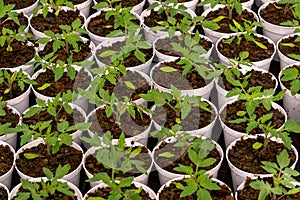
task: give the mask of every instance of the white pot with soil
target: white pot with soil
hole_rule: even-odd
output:
[[[241,3],[242,5],[242,7],[246,8],[251,9],[254,2],[254,0],[248,0],[246,1],[245,1]],[[206,11],[207,9],[211,9],[211,8],[210,4],[207,4],[203,6],[203,10]],[[204,0],[200,0],[202,1]]]
[[[176,4],[181,6],[182,5],[191,10],[195,12],[196,11],[196,7],[198,3],[198,0],[191,0],[187,1],[178,1],[178,4]],[[153,3],[158,1],[153,0],[148,0],[149,5],[153,4]]]
[[[8,189],[4,184],[0,183],[0,197],[4,199],[10,199],[10,193]]]
[[[122,3],[123,5],[121,6],[126,7],[124,6],[128,7],[132,7],[132,12],[137,13],[139,16],[143,10],[143,8],[145,4],[146,0],[139,0],[135,2],[137,3],[133,5],[129,5],[131,4],[131,2],[127,2],[125,1],[117,2],[117,4],[118,4]],[[99,0],[93,0],[95,6],[98,2],[102,2]],[[97,11],[99,11],[102,9],[97,9]]]
[[[92,0],[84,0],[86,1],[81,2],[83,3],[77,4],[74,5],[75,9],[77,9],[87,18],[89,16],[91,4],[92,4]]]
[[[34,9],[38,6],[39,2],[39,0],[35,0],[33,4],[29,5],[26,7],[22,8],[18,8],[19,6],[14,8],[16,12],[20,13],[22,12],[29,17],[30,16],[31,16],[34,11]]]
[[[16,156],[14,148],[6,142],[0,141],[1,156],[0,158],[1,168],[0,179],[0,183],[4,184],[7,188],[9,188],[11,187],[12,175],[15,165]]]

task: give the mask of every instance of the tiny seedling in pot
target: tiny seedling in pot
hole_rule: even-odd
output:
[[[12,11],[14,9],[15,5],[16,4],[10,4],[6,5],[4,4],[4,0],[0,0],[0,25],[4,24],[7,21],[11,20],[15,22],[16,24],[20,25],[20,23],[18,17],[19,13]]]
[[[63,6],[66,6],[72,9],[74,9],[74,5],[70,1],[66,0],[42,0],[39,2],[43,5],[38,5],[34,10],[33,16],[36,16],[39,10],[42,10],[43,17],[46,18],[46,17],[51,9],[52,9],[54,14],[57,16],[58,16]]]
[[[275,8],[278,9],[283,9],[284,13],[287,14],[287,12],[291,12],[294,18],[294,19],[289,20],[285,22],[283,22],[279,25],[286,26],[290,26],[292,27],[299,26],[300,16],[300,2],[297,0],[280,0],[276,3],[278,4],[274,4]]]

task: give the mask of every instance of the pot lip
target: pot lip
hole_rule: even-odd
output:
[[[224,111],[228,104],[231,104],[237,101],[240,101],[236,99],[232,99],[234,100],[231,100],[224,104],[219,110],[219,120],[220,122],[222,127],[226,127],[227,130],[228,128],[230,132],[233,132],[239,134],[239,135],[248,136],[248,134],[234,130],[235,129],[232,129],[225,124],[222,119],[222,112]],[[283,108],[278,104],[274,102],[272,102],[272,107],[273,109],[275,105],[275,109],[278,109],[285,117],[285,122],[286,122],[288,118],[287,114]],[[277,129],[281,129],[284,125],[284,124],[279,128]]]
[[[79,188],[72,183],[66,180],[62,179],[58,179],[59,182],[66,183],[68,184],[69,188],[74,190],[74,195],[76,195],[78,199],[82,199],[82,195],[80,190],[79,189]],[[15,197],[22,184],[23,183],[20,183],[17,185],[11,190],[10,197]],[[45,181],[49,180],[45,177],[39,177],[37,178],[29,178],[28,181],[35,182],[40,182],[42,178]]]
[[[132,183],[137,187],[142,187],[145,192],[148,193],[150,198],[154,200],[158,198],[157,197],[156,193],[154,193],[154,191],[146,185],[142,183],[134,181]],[[99,188],[103,188],[107,187],[107,184],[103,183],[100,183],[98,184],[87,191],[85,195],[83,196],[83,200],[87,200],[88,194],[94,191]]]
[[[0,183],[0,187],[5,188],[3,189],[7,192],[8,198],[9,200],[10,198],[10,193],[7,187],[8,186],[6,186],[2,183]]]
[[[13,154],[13,162],[11,167],[6,173],[1,176],[0,177],[0,178],[4,176],[8,176],[6,175],[8,174],[15,168],[16,164],[16,153],[13,147],[9,144],[5,142],[1,141],[0,142],[0,146],[7,146],[11,149],[10,150]],[[3,185],[2,183],[1,187]]]
[[[286,94],[289,94],[287,95],[297,98],[295,99],[300,99],[300,94],[298,94],[292,95],[290,90],[284,86],[284,85],[281,80],[282,75],[282,71],[288,68],[291,68],[296,65],[298,66],[300,65],[300,61],[286,66],[281,70],[280,71],[278,77],[279,83],[282,89],[286,89]]]
[[[285,26],[276,25],[271,23],[267,21],[262,17],[260,13],[262,12],[260,11],[264,9],[270,4],[272,4],[276,2],[277,1],[270,1],[268,2],[267,2],[260,6],[257,12],[258,17],[259,17],[261,22],[264,23],[268,24],[269,26],[273,26],[276,30],[277,28],[284,29],[292,29],[299,28],[300,26],[293,27]]]
[[[156,163],[155,158],[155,153],[159,148],[163,141],[169,144],[175,142],[176,140],[176,138],[172,136],[173,137],[169,137],[165,138],[156,145],[152,151],[151,155],[152,157],[153,162],[156,168],[157,168],[162,171],[166,174],[170,174],[182,177],[185,177],[189,175],[183,174],[175,173],[165,170]],[[214,140],[201,135],[202,136],[196,136],[204,140],[208,140],[212,141],[220,155],[220,160],[218,164],[217,162],[217,165],[211,169],[207,171],[207,173],[211,172],[219,168],[223,161],[225,156],[221,146],[216,142]]]
[[[229,151],[236,143],[242,139],[246,140],[249,139],[254,139],[258,137],[259,136],[264,136],[263,134],[260,134],[256,135],[245,135],[233,141],[226,149],[226,151],[225,156],[228,163],[229,167],[234,169],[234,170],[239,172],[240,173],[245,174],[250,177],[257,176],[265,177],[271,175],[269,174],[256,174],[249,172],[247,172],[238,168],[232,164],[229,158]],[[295,162],[290,166],[295,167],[296,164],[299,158],[299,155],[297,149],[292,145],[291,149],[294,151],[296,158]],[[283,143],[283,142],[280,138],[276,138],[272,137],[271,140],[272,141],[279,143]]]
[[[268,58],[261,60],[252,62],[254,66],[255,65],[256,65],[267,60],[272,60],[275,55],[277,51],[276,52],[277,47],[276,49],[276,44],[269,38],[261,34],[255,33],[254,36],[265,39],[269,42],[268,43],[272,45],[274,49],[274,50],[271,56]],[[218,47],[220,42],[223,40],[221,39],[227,39],[232,37],[233,36],[238,35],[242,35],[245,33],[241,32],[237,32],[239,33],[231,33],[227,34],[222,37],[218,39],[215,45],[216,49],[216,51],[222,55],[224,57],[228,59],[228,57],[227,57],[220,52]]]
[[[298,61],[289,57],[281,52],[279,46],[283,39],[285,39],[295,36],[300,36],[300,35],[299,31],[298,33],[294,33],[286,35],[282,37],[278,40],[276,44],[276,48],[278,52],[279,56],[284,57],[284,59],[288,60],[290,62],[300,62],[300,61]]]

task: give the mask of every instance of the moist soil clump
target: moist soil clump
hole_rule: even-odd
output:
[[[42,14],[38,14],[31,19],[31,24],[33,28],[41,32],[43,32],[46,30],[50,30],[55,33],[62,33],[62,30],[58,27],[61,25],[71,25],[73,21],[75,21],[78,17],[81,21],[81,24],[84,24],[84,19],[82,15],[81,17],[79,10],[74,11],[72,10],[64,11],[66,10],[61,10],[58,16],[51,12],[48,12],[47,16],[44,18]]]
[[[15,31],[17,31],[18,30],[20,26],[24,26],[27,27],[28,25],[28,20],[24,15],[23,13],[20,13],[17,18],[18,18],[20,25],[16,24],[13,20],[7,20],[7,17],[9,16],[5,15],[5,16],[1,18],[0,29],[0,30],[2,34],[2,29],[5,28]]]
[[[230,123],[230,121],[242,118],[237,115],[238,110],[239,111],[246,111],[246,102],[244,101],[235,101],[234,103],[228,104],[221,114],[221,118],[223,122],[225,122],[226,126],[230,127],[230,128],[239,132],[246,133],[247,123],[245,122],[240,123],[236,124],[234,123]],[[266,122],[267,125],[270,121],[274,127],[278,129],[279,128],[284,124],[285,120],[285,116],[277,109],[272,108],[268,111],[261,103],[255,110],[254,114],[256,115],[256,120],[264,115],[271,113],[273,114],[271,119]],[[254,135],[263,133],[264,132],[260,128],[256,127],[248,134]],[[248,114],[246,114],[246,117],[249,118]]]
[[[7,200],[8,198],[8,194],[4,187],[1,187],[0,185],[0,200]]]
[[[33,45],[29,45],[25,43],[20,42],[15,40],[9,45],[12,47],[13,51],[7,51],[7,44],[6,44],[2,47],[0,47],[0,68],[10,68],[17,67],[23,65],[27,63],[33,59],[35,54],[35,50]]]
[[[101,172],[105,172],[111,177],[112,170],[104,167],[103,164],[99,163],[96,158],[94,154],[90,155],[86,158],[86,167],[89,172],[94,175]],[[141,152],[133,159],[140,161],[144,163],[142,166],[145,170],[149,169],[149,168],[151,164],[151,158],[148,153],[148,149],[146,147],[142,146],[142,148]],[[124,173],[120,171],[120,172],[114,174],[115,177],[127,177],[132,176],[137,177],[143,174],[139,170],[135,168],[128,172]],[[137,147],[133,147],[132,149],[133,151],[138,148]],[[118,163],[120,163],[120,166],[123,162],[122,160]],[[124,151],[125,151],[130,148],[125,148]]]
[[[12,109],[6,106],[3,108],[6,114],[4,116],[0,116],[0,125],[2,125],[6,123],[11,123],[11,128],[15,128],[19,122],[19,118],[20,118],[18,114],[15,113],[14,114]]]
[[[115,7],[120,4],[122,5],[122,8],[131,7],[132,7],[141,3],[143,1],[141,0],[129,0],[131,1],[126,0],[123,0],[113,3],[113,7]],[[106,0],[96,0],[96,2],[106,2]]]
[[[253,41],[249,41],[244,38],[246,37],[240,36],[241,38],[240,44],[237,44],[238,40],[236,36],[230,44],[222,42],[225,40],[221,40],[221,41],[218,45],[218,49],[222,54],[228,58],[237,58],[239,57],[239,53],[245,51],[249,52],[249,56],[248,59],[252,62],[260,61],[271,57],[275,50],[273,44],[269,43],[267,39],[261,37],[253,36],[257,42],[259,42],[263,44],[268,48],[266,49],[260,48],[260,47],[256,45]]]
[[[196,170],[196,166],[191,161],[189,158],[188,154],[188,150],[189,146],[183,147],[177,147],[173,145],[176,143],[168,143],[164,141],[163,141],[161,145],[158,147],[160,148],[155,151],[154,157],[155,161],[160,167],[169,172],[175,173],[178,174],[184,174],[184,173],[174,170],[174,168],[179,166],[179,164],[192,167],[195,171]],[[216,162],[212,165],[205,168],[200,168],[207,171],[215,167],[220,162],[221,158],[219,153],[217,149],[216,148],[210,152],[207,157],[208,158],[215,158]],[[175,155],[176,156],[174,156],[170,158],[159,156],[161,154],[165,152],[170,152]]]
[[[4,4],[6,5],[11,4],[15,4],[14,10],[19,9],[25,8],[30,6],[34,4],[37,0],[4,0]]]
[[[254,150],[253,145],[255,142],[264,143],[264,136],[258,136],[257,139],[251,138],[245,139],[241,138],[241,140],[236,143],[229,151],[228,156],[231,163],[237,168],[247,172],[258,174],[268,174],[261,166],[261,162],[264,161],[276,163],[276,157],[282,150],[286,149],[291,159],[291,163],[290,166],[295,162],[296,156],[293,150],[289,150],[285,147],[283,143],[279,143],[274,141],[269,141],[265,150],[263,147]]]
[[[242,190],[238,190],[237,192],[238,198],[240,200],[249,200],[258,199],[259,193],[261,191],[253,189],[250,185],[250,183],[256,181],[251,179],[250,177],[247,177],[244,188]],[[300,193],[295,193],[297,194],[287,195],[286,196],[280,195],[276,196],[276,198],[274,199],[287,200],[296,200],[300,199]],[[269,177],[265,178],[261,178],[259,176],[257,180],[263,180],[263,181],[268,183],[274,187],[273,183],[273,179]],[[266,200],[270,200],[270,198],[266,196]],[[290,189],[286,188],[284,188],[288,191]]]
[[[10,149],[8,145],[1,145],[0,148],[0,176],[4,175],[6,173],[11,169],[13,165],[14,155],[12,151]]]
[[[124,132],[126,138],[135,136],[141,133],[146,130],[149,126],[151,122],[151,118],[147,114],[143,113],[142,118],[136,108],[135,111],[136,115],[134,119],[132,118],[128,112],[125,112],[121,117],[120,121],[120,125],[116,122],[114,114],[109,117],[106,116],[105,108],[100,107],[96,110],[96,114],[94,114],[89,118],[89,122],[92,122],[90,129],[93,133],[97,133],[102,136],[104,132],[110,131],[113,136],[113,139],[118,139],[122,132]]]
[[[260,14],[263,19],[272,24],[279,25],[284,22],[296,20],[298,20],[294,18],[292,11],[289,9],[285,12],[284,6],[285,8],[286,4],[271,3],[265,8],[261,10]],[[280,7],[283,9],[278,9]],[[300,23],[300,20],[297,21]],[[282,24],[281,26],[283,26]]]
[[[76,76],[72,81],[70,78],[67,74],[67,72],[64,72],[63,76],[57,81],[55,81],[54,74],[52,70],[48,69],[47,68],[45,72],[39,74],[35,80],[37,84],[33,86],[35,90],[42,94],[46,96],[55,97],[58,93],[62,93],[68,91],[68,90],[75,91],[79,88],[85,89],[89,86],[90,82],[90,77],[87,72],[86,73],[83,69],[78,72],[76,72]],[[37,89],[45,84],[45,83],[49,83],[51,86],[44,90],[39,90]]]
[[[192,195],[180,198],[180,195],[183,190],[177,188],[175,184],[173,183],[171,183],[169,187],[165,187],[161,192],[159,195],[159,199],[162,200],[193,200],[197,199],[197,197],[196,193],[192,194]],[[230,194],[232,194],[230,190],[227,186],[218,184],[221,189],[222,190],[208,190],[213,200],[234,200],[234,197]],[[186,186],[186,183],[182,180],[178,181],[175,182],[180,183],[184,186]]]
[[[288,89],[290,90],[291,86],[291,82],[293,81],[281,81],[284,86]],[[296,68],[297,69],[299,74],[300,74],[300,66],[298,65],[294,65],[288,68]],[[298,94],[300,94],[300,91],[298,91]]]
[[[289,54],[293,54],[300,55],[300,42],[297,42],[295,41],[297,37],[300,37],[296,35],[295,36],[291,36],[287,38],[285,38],[280,42],[278,46],[279,46],[279,48],[280,52],[284,54],[284,55],[292,59],[296,59],[289,56]],[[295,45],[293,47],[287,46],[282,45],[282,43],[291,43]]]
[[[229,24],[235,27],[233,20],[231,20],[229,18],[229,10],[226,8],[220,8],[216,10],[209,12],[205,18],[205,20],[213,20],[220,16],[225,16],[225,18],[216,23],[221,27],[217,30],[214,31],[225,33],[233,33],[230,29]],[[251,22],[257,21],[254,16],[253,13],[248,12],[247,10],[243,10],[240,16],[235,10],[233,10],[232,17],[232,18],[233,19],[240,24],[244,24],[244,20],[247,20]]]
[[[63,166],[70,163],[71,167],[69,173],[75,170],[80,164],[83,156],[81,151],[74,148],[75,147],[68,146],[64,144],[60,147],[58,152],[55,154],[48,154],[47,145],[40,143],[39,145],[26,149],[21,153],[20,153],[19,157],[16,161],[16,165],[21,172],[29,176],[34,177],[44,177],[43,167],[50,169],[52,173],[56,173],[55,172],[59,165]],[[33,159],[28,159],[23,155],[27,153],[34,154],[39,156]]]

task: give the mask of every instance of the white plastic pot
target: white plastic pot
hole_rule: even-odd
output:
[[[294,97],[291,93],[291,91],[284,86],[281,80],[282,74],[282,70],[281,70],[278,77],[279,77],[279,80],[280,86],[282,90],[286,90],[286,92],[283,98],[283,106],[285,109],[290,120],[291,119],[300,122],[300,94],[295,94]],[[291,67],[295,65],[299,65],[300,63],[298,62],[299,63],[292,64],[285,67],[283,68],[285,69]]]
[[[134,181],[137,182],[147,185],[150,172],[152,171],[153,161],[151,153],[149,149],[148,150],[148,154],[152,161],[148,169],[147,170],[147,174],[142,174],[134,178]],[[100,147],[93,147],[89,149],[88,150],[84,155],[83,162],[83,166],[85,173],[88,178],[92,178],[94,176],[87,170],[86,165],[86,160],[89,155],[95,154]],[[141,144],[136,142],[132,145],[130,141],[126,141],[126,146],[131,146],[135,147],[136,146],[145,146]],[[93,187],[103,182],[101,181],[98,181],[94,182],[90,182],[90,186]],[[116,145],[117,145],[117,140],[113,140],[112,143]]]
[[[6,192],[8,196],[8,199],[10,199],[10,193],[7,187],[5,187],[7,186],[1,183],[0,184],[0,188],[4,188],[4,189]]]
[[[225,104],[230,101],[232,100],[236,100],[237,98],[237,96],[230,97],[226,97],[226,96],[228,92],[224,87],[222,83],[222,79],[223,78],[219,77],[215,79],[215,83],[216,89],[218,93],[218,103],[219,109]],[[252,66],[254,67],[251,67],[243,65],[241,71],[244,74],[253,69],[256,71],[260,71],[263,73],[270,73],[268,74],[272,75],[272,80],[275,80],[275,87],[274,89],[275,91],[278,85],[278,82],[275,76],[267,70],[266,70],[259,68]]]
[[[182,5],[191,10],[195,12],[196,11],[196,7],[198,3],[198,0],[189,0],[191,1],[187,1],[182,3],[178,3],[178,5],[182,6],[180,5]],[[153,3],[158,1],[154,0],[148,0],[149,5],[153,4]]]
[[[153,200],[157,199],[156,198],[156,194],[155,194],[152,189],[145,185],[141,183],[137,182],[134,181],[133,184],[138,188],[142,187],[142,188],[145,192],[149,194],[149,197]],[[101,183],[97,185],[92,188],[84,195],[83,200],[88,200],[88,197],[89,193],[93,193],[95,191],[100,188],[104,188],[109,186],[105,185],[107,184]]]
[[[80,177],[80,173],[83,163],[83,158],[82,160],[78,167],[74,170],[63,177],[63,179],[72,183],[77,186],[79,186]],[[30,148],[38,146],[41,143],[45,144],[45,142],[40,138],[38,139],[33,141],[27,144],[26,144],[19,149],[16,154],[16,160],[19,159],[19,155],[26,149],[30,149]],[[16,170],[19,176],[24,179],[28,179],[34,178],[25,174],[19,170],[17,165],[15,166]],[[81,147],[77,144],[73,142],[74,143],[70,146],[73,147],[73,148],[82,152],[82,158],[84,153]]]
[[[205,87],[194,89],[185,90],[181,90],[181,94],[183,95],[196,96],[200,96],[208,100],[212,89],[214,85],[214,81],[213,79],[209,81]],[[158,84],[153,78],[153,73],[156,73],[153,71],[157,68],[159,68],[162,63],[162,62],[159,63],[153,66],[150,72],[150,77],[153,83],[154,88],[155,88],[161,91],[171,93],[171,89],[169,88],[164,87]],[[182,80],[176,80],[179,82],[184,82],[187,84],[189,84],[187,79],[185,79],[182,75]],[[167,71],[166,73],[168,73]],[[192,89],[192,86],[191,87]]]
[[[157,145],[154,148],[152,152],[152,157],[154,164],[155,167],[158,172],[160,183],[162,185],[171,180],[175,178],[183,178],[187,175],[176,173],[170,172],[163,169],[163,167],[158,165],[155,161],[155,151],[158,150],[163,141],[164,141],[167,143],[173,143],[177,140],[176,139],[175,137],[170,137],[166,138]],[[214,141],[212,140],[211,140],[216,146],[216,148],[218,151],[220,155],[221,159],[217,165],[213,168],[207,171],[208,174],[213,177],[216,178],[218,174],[218,172],[221,166],[224,156],[223,151],[220,145]],[[207,138],[202,136],[201,138],[204,140]],[[176,160],[177,158],[177,157],[173,159]]]
[[[34,10],[38,5],[39,4],[39,0],[36,0],[35,3],[25,8],[14,10],[12,11],[15,11],[19,13],[23,12],[25,15],[29,17],[30,16],[33,14]]]
[[[68,185],[70,189],[74,190],[74,194],[76,198],[77,196],[76,200],[80,200],[82,199],[82,195],[80,191],[77,186],[70,182],[63,179],[58,179],[58,181],[63,183],[67,183],[67,185]],[[15,197],[16,197],[19,190],[22,186],[22,183],[19,183],[19,184],[15,186],[12,190],[10,194],[10,196],[9,200],[11,200]],[[31,179],[28,180],[31,182],[40,182],[41,180],[41,178],[31,178]],[[42,178],[45,181],[49,180],[45,177]]]
[[[225,144],[226,148],[227,147],[235,140],[239,139],[240,137],[248,135],[247,133],[240,132],[232,129],[225,124],[222,118],[223,118],[226,113],[225,108],[226,110],[227,105],[231,104],[237,100],[232,100],[228,102],[221,107],[219,113],[219,120],[223,129]],[[272,108],[277,109],[285,116],[285,123],[287,120],[287,115],[285,111],[281,106],[276,103],[272,102]],[[281,128],[280,126],[279,130]]]
[[[0,183],[1,183],[6,186],[6,187],[10,189],[11,185],[12,178],[12,174],[15,166],[16,156],[16,155],[15,151],[13,147],[7,143],[2,141],[0,141],[0,145],[3,146],[8,146],[13,154],[14,158],[13,159],[13,163],[11,167],[11,169],[1,176],[0,177]]]
[[[75,9],[77,9],[87,18],[89,15],[90,11],[90,7],[92,3],[92,0],[87,0],[79,4],[75,5],[74,4]]]
[[[230,161],[228,155],[229,157],[229,150],[233,148],[233,146],[241,139],[236,139],[227,147],[226,152],[226,159],[229,166],[231,170],[231,173],[233,185],[234,190],[236,190],[239,185],[248,177],[253,178],[258,176],[265,177],[269,176],[271,174],[255,174],[244,171],[234,166]],[[298,153],[295,147],[293,146],[292,145],[292,150],[293,150],[296,156],[296,160],[295,161],[291,166],[292,169],[294,169],[298,160]],[[243,140],[246,140],[250,138],[257,138],[258,136],[259,135],[252,136],[254,135],[245,135],[244,137],[243,135]],[[282,143],[283,142],[279,139],[272,138],[271,140],[280,143]]]
[[[140,3],[134,6],[133,6],[131,11],[139,15],[140,15],[142,11],[145,4],[146,0],[142,0]],[[98,2],[96,0],[93,0],[95,6]],[[97,9],[97,11],[99,11],[102,9]]]
[[[252,62],[252,63],[254,66],[268,71],[272,60],[273,60],[274,57],[276,52],[276,47],[273,41],[265,36],[259,34],[255,34],[256,37],[263,38],[268,41],[269,44],[272,44],[273,48],[274,46],[274,51],[272,55],[268,58],[263,60]],[[216,48],[217,54],[220,60],[221,64],[228,65],[230,65],[229,58],[225,56],[219,51],[218,46],[220,42],[224,39],[228,39],[232,37],[232,35],[226,35],[219,39],[216,44]],[[237,33],[238,35],[242,35],[242,33]],[[233,35],[235,35],[234,33]]]
[[[246,8],[251,9],[254,2],[254,0],[248,0],[248,1],[241,3],[243,8]],[[203,10],[206,11],[207,9],[211,9],[211,8],[210,4],[207,4],[203,6]],[[201,0],[200,0],[201,2],[203,1]]]

